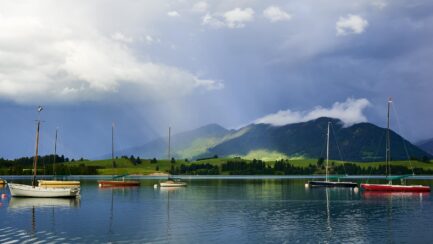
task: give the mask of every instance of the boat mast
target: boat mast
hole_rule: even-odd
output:
[[[115,164],[114,153],[114,121],[112,124],[112,168],[115,168]]]
[[[38,108],[37,131],[36,132],[36,142],[35,155],[33,165],[33,174],[32,187],[34,188],[36,185],[37,164],[38,158],[38,149],[39,139],[40,121],[40,113],[43,109],[40,105]]]
[[[169,131],[168,144],[168,159],[170,162],[171,158],[171,127],[169,127]]]
[[[328,171],[329,155],[329,146],[330,130],[330,126],[331,122],[328,122],[327,133],[327,152],[326,167],[326,177],[325,179],[327,183],[328,180]]]
[[[55,170],[56,157],[57,153],[56,155],[57,142],[58,130],[56,127],[55,136],[54,150],[54,154],[53,167],[53,175],[56,175]]]
[[[390,142],[390,107],[392,102],[392,98],[391,97],[388,99],[387,110],[387,131],[386,150],[386,159],[387,175],[390,176],[391,174],[391,168],[390,163],[391,159]],[[392,181],[390,180],[389,179],[389,183],[392,184]]]

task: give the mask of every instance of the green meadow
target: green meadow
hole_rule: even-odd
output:
[[[146,175],[158,173],[168,173],[172,167],[180,167],[180,165],[202,164],[209,164],[221,168],[221,165],[231,161],[250,163],[254,160],[250,158],[231,157],[226,158],[216,158],[194,161],[176,160],[174,163],[168,160],[158,160],[154,161],[147,159],[142,159],[138,161],[125,158],[121,158],[115,159],[115,167],[113,168],[111,159],[103,160],[87,160],[64,163],[64,165],[73,166],[90,166],[97,167],[97,173],[101,175],[112,175],[129,174]],[[419,168],[425,170],[433,170],[433,162],[410,161],[395,161],[391,162],[391,166],[402,166],[409,169],[414,168]],[[339,166],[348,163],[358,166],[364,169],[370,168],[373,171],[381,166],[385,166],[385,162],[346,162],[333,160],[329,160],[330,168]],[[292,165],[296,167],[306,168],[312,165],[316,167],[318,159],[310,159],[294,158],[287,161]],[[276,161],[274,160],[263,160],[265,164],[273,167]],[[318,173],[322,173],[319,169]]]

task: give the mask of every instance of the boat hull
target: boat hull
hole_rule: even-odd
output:
[[[140,182],[138,181],[98,181],[99,188],[100,187],[129,187],[140,186]]]
[[[431,190],[429,186],[417,185],[407,185],[409,186],[403,185],[399,185],[379,184],[361,184],[361,189],[368,191],[389,192],[430,192]]]
[[[346,187],[353,188],[358,186],[358,184],[357,183],[349,182],[341,182],[323,181],[311,181],[307,184],[311,187]]]
[[[66,198],[79,196],[80,190],[81,189],[77,187],[73,188],[49,188],[41,187],[37,186],[33,187],[29,185],[18,184],[8,183],[9,188],[12,196],[15,197],[28,197],[51,198],[64,197]]]
[[[188,185],[185,183],[160,183],[160,187],[184,187]]]

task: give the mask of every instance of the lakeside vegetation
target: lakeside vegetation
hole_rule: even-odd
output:
[[[63,156],[57,156],[55,159],[56,164],[53,165],[54,159],[54,155],[39,156],[38,170],[38,174],[51,175],[119,175],[123,174],[138,175],[147,175],[157,173],[165,173],[185,175],[316,175],[325,174],[325,162],[323,158],[315,159],[286,159],[265,161],[261,160],[240,158],[241,157],[221,158],[216,157],[202,159],[191,162],[186,159],[182,160],[174,159],[169,160],[147,159],[131,156],[123,156],[115,159],[114,164],[111,159],[103,160],[69,159]],[[386,174],[385,162],[346,162],[331,160],[329,167],[330,174],[347,175],[381,175]],[[395,161],[391,162],[391,172],[394,174],[426,174],[433,175],[433,161]],[[25,157],[13,160],[8,160],[0,158],[0,175],[32,175],[33,157]]]

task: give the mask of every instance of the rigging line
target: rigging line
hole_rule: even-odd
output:
[[[392,102],[390,97],[387,104],[388,111],[387,109],[387,126],[386,145],[386,158],[387,170],[386,174],[387,176],[391,176],[391,151],[390,132],[390,112],[391,102]]]
[[[326,139],[327,141],[326,137],[326,135],[324,139],[325,141],[324,145],[323,143],[322,145],[321,154],[320,152],[319,159],[321,158],[324,158],[324,153],[326,146]]]
[[[384,132],[380,138],[379,143],[377,146],[374,156],[376,159],[377,157],[377,156],[379,152],[379,151],[381,148],[382,143],[384,139],[386,132]],[[370,169],[369,175],[372,175],[373,166],[371,166]],[[369,179],[368,178],[366,183],[368,183]],[[385,166],[386,168],[386,165]]]
[[[334,140],[338,150],[340,158],[342,161],[343,168],[346,176],[347,176],[347,172],[345,166],[345,161],[342,153],[339,146],[337,138],[337,135],[332,124],[331,123],[331,128],[334,136]]]
[[[414,167],[413,167],[409,153],[407,147],[406,143],[403,137],[401,137],[402,139],[403,145],[405,150],[406,156],[407,157],[410,164],[411,169],[412,171],[412,175],[415,175],[414,171]],[[395,114],[396,119],[397,123],[397,126],[400,133],[402,133],[401,126],[399,119],[399,117],[394,103],[394,106],[392,106],[393,111]]]

